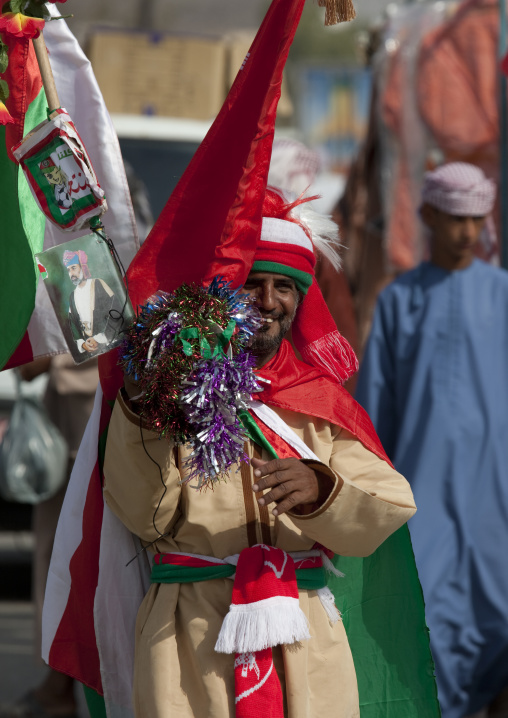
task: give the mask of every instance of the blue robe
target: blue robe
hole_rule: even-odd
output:
[[[386,450],[398,471],[410,481],[418,509],[409,525],[424,596],[443,718],[461,718],[486,706],[508,683],[508,273],[476,260],[465,270],[449,272],[427,262],[397,279],[380,294],[358,384],[357,399],[369,413]]]

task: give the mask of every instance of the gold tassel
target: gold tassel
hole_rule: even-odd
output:
[[[325,25],[327,26],[334,25],[341,22],[347,22],[353,20],[356,16],[355,9],[352,0],[318,0],[318,5],[326,8],[325,15]]]

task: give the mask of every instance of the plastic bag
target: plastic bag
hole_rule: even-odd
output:
[[[0,446],[0,494],[3,499],[20,503],[37,504],[52,497],[65,483],[68,460],[68,448],[65,440],[58,429],[50,420],[40,402],[31,398],[20,396],[15,404]]]

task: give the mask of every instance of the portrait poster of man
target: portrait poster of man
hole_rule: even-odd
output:
[[[106,242],[95,235],[89,235],[57,246],[36,255],[40,271],[71,353],[77,364],[106,352],[121,343],[124,332],[135,317],[120,273]]]

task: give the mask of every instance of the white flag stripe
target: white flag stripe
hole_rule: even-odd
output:
[[[28,333],[34,358],[50,354],[53,355],[69,351],[59,324],[57,320],[47,291],[42,281],[39,281],[36,292],[35,309],[31,317],[28,327]]]
[[[42,657],[48,663],[50,649],[67,604],[71,586],[70,563],[71,559],[82,540],[82,530],[83,514],[90,478],[98,458],[98,443],[102,398],[102,390],[99,384],[96,394],[93,410],[77,455],[65,497],[57,528],[46,587],[46,597],[43,610],[42,623]]]
[[[250,409],[271,429],[298,452],[303,459],[311,459],[321,463],[320,459],[310,449],[286,423],[268,406],[257,400],[250,400]]]
[[[132,685],[134,669],[134,645],[135,625],[139,607],[150,586],[150,574],[151,568],[146,550],[139,554],[137,560],[131,561],[141,547],[141,543],[120,521],[111,511],[108,506],[104,505],[99,564],[99,576],[94,605],[94,622],[101,669],[101,677],[108,718],[118,715],[124,718],[135,718],[132,709]],[[116,640],[111,640],[112,634]]]

